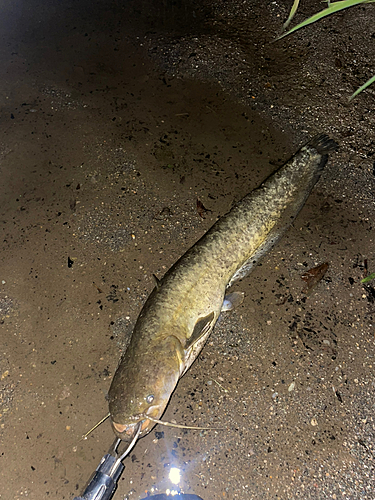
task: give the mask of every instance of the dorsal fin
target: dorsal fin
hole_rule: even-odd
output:
[[[156,287],[158,289],[160,288],[161,284],[160,280],[159,280],[155,274],[152,274],[152,277]]]

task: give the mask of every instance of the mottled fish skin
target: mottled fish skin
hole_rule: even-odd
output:
[[[292,158],[257,188],[238,202],[230,212],[218,220],[204,236],[178,260],[157,285],[148,298],[136,322],[130,343],[119,364],[109,391],[109,409],[113,428],[116,435],[126,441],[131,440],[136,424],[142,420],[142,435],[147,434],[155,425],[148,417],[160,419],[175,388],[179,379],[195,360],[212,330],[222,309],[229,310],[228,302],[233,301],[230,297],[224,302],[226,289],[239,279],[247,275],[265,253],[272,248],[292,223],[304,204],[326,163],[329,153],[337,148],[336,143],[325,135],[319,135],[314,138]]]

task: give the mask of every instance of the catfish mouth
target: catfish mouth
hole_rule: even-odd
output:
[[[150,419],[142,419],[144,420],[139,420],[133,424],[123,424],[117,423],[114,421],[110,421],[115,434],[117,437],[124,441],[131,441],[137,432],[139,424],[141,424],[139,435],[141,437],[144,433],[144,432],[148,427],[150,423]]]
[[[111,424],[114,432],[116,436],[120,439],[124,441],[131,441],[135,435],[138,431],[139,424],[141,424],[139,433],[139,437],[146,435],[151,429],[154,425],[151,420],[147,417],[149,413],[152,419],[152,413],[157,414],[158,406],[153,406],[148,408],[146,412],[133,417],[131,418],[136,422],[129,424],[130,423],[124,424],[119,423],[112,419],[111,420]]]

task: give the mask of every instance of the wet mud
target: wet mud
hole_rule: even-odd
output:
[[[138,499],[175,489],[208,499],[374,498],[374,343],[375,283],[360,281],[375,271],[374,238],[374,90],[370,89],[349,105],[346,98],[371,75],[375,52],[367,37],[374,37],[374,12],[370,5],[349,11],[274,44],[289,10],[273,2],[260,5],[232,2],[140,2],[11,2],[1,6],[0,222],[1,226],[0,279],[0,467],[2,499],[70,499],[78,495],[114,439],[108,421],[83,440],[82,436],[108,412],[106,397],[112,377],[142,305],[154,286],[153,274],[159,277],[233,204],[262,181],[316,132],[326,132],[340,144],[299,216],[284,238],[250,275],[232,288],[246,293],[244,302],[235,311],[223,314],[200,356],[178,385],[165,414],[165,421],[220,429],[193,431],[158,426],[138,443],[128,458],[114,499]],[[309,290],[301,276],[326,261],[328,268]],[[302,4],[299,20],[316,11],[312,1]],[[170,467],[181,469],[181,482],[174,486],[169,477]]]

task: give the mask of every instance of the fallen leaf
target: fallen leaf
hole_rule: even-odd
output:
[[[212,212],[212,211],[204,207],[203,203],[198,199],[197,200],[197,211],[200,217],[205,218],[204,215],[208,212]]]
[[[305,281],[307,285],[302,291],[302,293],[309,294],[312,290],[321,280],[324,276],[329,266],[329,262],[324,263],[319,265],[309,270],[305,273],[301,275],[301,279]]]

